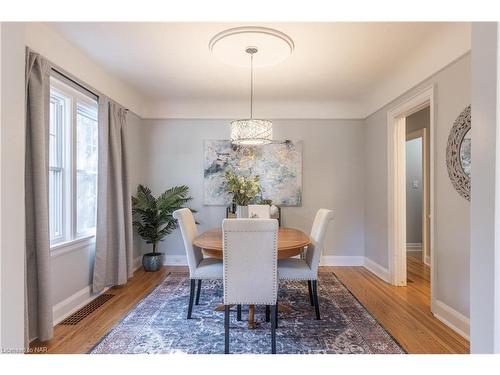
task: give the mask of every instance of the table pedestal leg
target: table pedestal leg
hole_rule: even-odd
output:
[[[255,327],[254,310],[255,306],[253,305],[249,305],[248,320],[248,328],[250,329],[254,329]]]

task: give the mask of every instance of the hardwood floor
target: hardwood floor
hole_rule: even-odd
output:
[[[68,326],[60,325],[55,326],[53,339],[48,342],[35,342],[30,345],[32,352],[62,354],[62,353],[75,354],[87,353],[107,333],[123,318],[125,314],[160,283],[161,283],[169,272],[187,272],[187,267],[163,267],[160,271],[155,273],[145,272],[142,268],[136,271],[126,286],[120,287],[113,287],[107,292],[114,294],[114,297],[75,326]]]
[[[355,296],[380,323],[403,347],[409,353],[469,353],[469,343],[430,314],[429,270],[416,260],[414,262],[410,260],[408,266],[408,276],[409,282],[407,287],[394,287],[384,282],[363,267],[321,267],[320,272],[333,271]],[[143,298],[165,278],[168,272],[187,272],[187,267],[165,267],[158,273],[147,273],[141,269],[135,272],[134,276],[125,287],[114,287],[109,290],[116,296],[75,326],[56,325],[54,332],[54,338],[49,342],[44,343],[36,342],[31,345],[32,349],[43,348],[40,352],[53,353],[86,353]]]
[[[324,267],[323,270],[332,270],[351,292],[379,322],[400,344],[409,353],[431,354],[446,353],[455,353],[460,354],[469,353],[469,342],[434,317],[430,310],[430,268],[413,257],[407,257],[408,283],[406,287],[396,287],[388,284],[363,267]]]

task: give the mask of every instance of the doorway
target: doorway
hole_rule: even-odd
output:
[[[433,164],[434,144],[434,89],[433,84],[388,111],[387,123],[388,137],[388,244],[389,266],[389,283],[398,286],[406,286],[408,281],[407,246],[407,190],[412,191],[414,184],[422,189],[421,224],[420,242],[414,241],[415,246],[421,245],[422,249],[421,256],[422,264],[428,263],[431,303],[431,311],[434,311],[435,299],[434,287],[435,287],[436,270],[434,266],[436,257],[436,250],[433,244],[435,231],[433,227],[434,198],[432,193],[434,189],[434,168]],[[414,181],[407,182],[406,169],[406,161],[407,123],[409,123],[408,132],[409,140],[421,138],[420,149],[422,159],[421,164],[422,171],[427,168],[426,181]],[[411,129],[413,116],[423,115],[419,111],[426,111],[428,122],[424,130]],[[417,141],[415,148],[419,149]]]
[[[406,202],[406,229],[407,283],[418,283],[421,288],[428,292],[430,288],[430,220],[429,216],[430,206],[430,149],[429,144],[430,116],[430,107],[426,107],[405,118],[406,143],[405,152]]]

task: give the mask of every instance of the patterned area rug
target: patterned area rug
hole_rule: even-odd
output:
[[[223,302],[221,281],[204,281],[199,305],[195,305],[193,311],[193,319],[187,321],[186,316],[189,291],[189,281],[186,274],[172,272],[153,292],[146,297],[92,349],[90,353],[183,353],[206,354],[224,353],[224,334],[223,313],[213,310]],[[288,306],[287,312],[280,312],[277,333],[277,353],[297,354],[344,353],[362,354],[367,353],[399,354],[405,352],[342,284],[333,273],[320,273],[318,288],[322,320],[315,320],[314,308],[310,306],[306,282],[280,282],[279,302]],[[258,306],[256,310],[255,318],[258,323],[256,329],[251,330],[247,328],[247,310],[242,307],[242,321],[236,321],[236,311],[231,312],[230,333],[230,353],[270,353],[270,323],[265,323],[265,308]]]

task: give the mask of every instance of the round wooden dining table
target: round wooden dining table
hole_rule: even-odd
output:
[[[278,231],[278,239],[277,243],[278,251],[278,259],[286,259],[301,254],[305,246],[309,245],[311,241],[309,236],[303,232],[297,229],[280,227]],[[201,234],[194,239],[193,244],[202,249],[204,254],[209,257],[220,259],[223,259],[222,230],[221,228],[209,230]],[[255,328],[254,311],[254,305],[249,305],[248,324],[248,328]],[[221,305],[216,309],[221,311]]]

